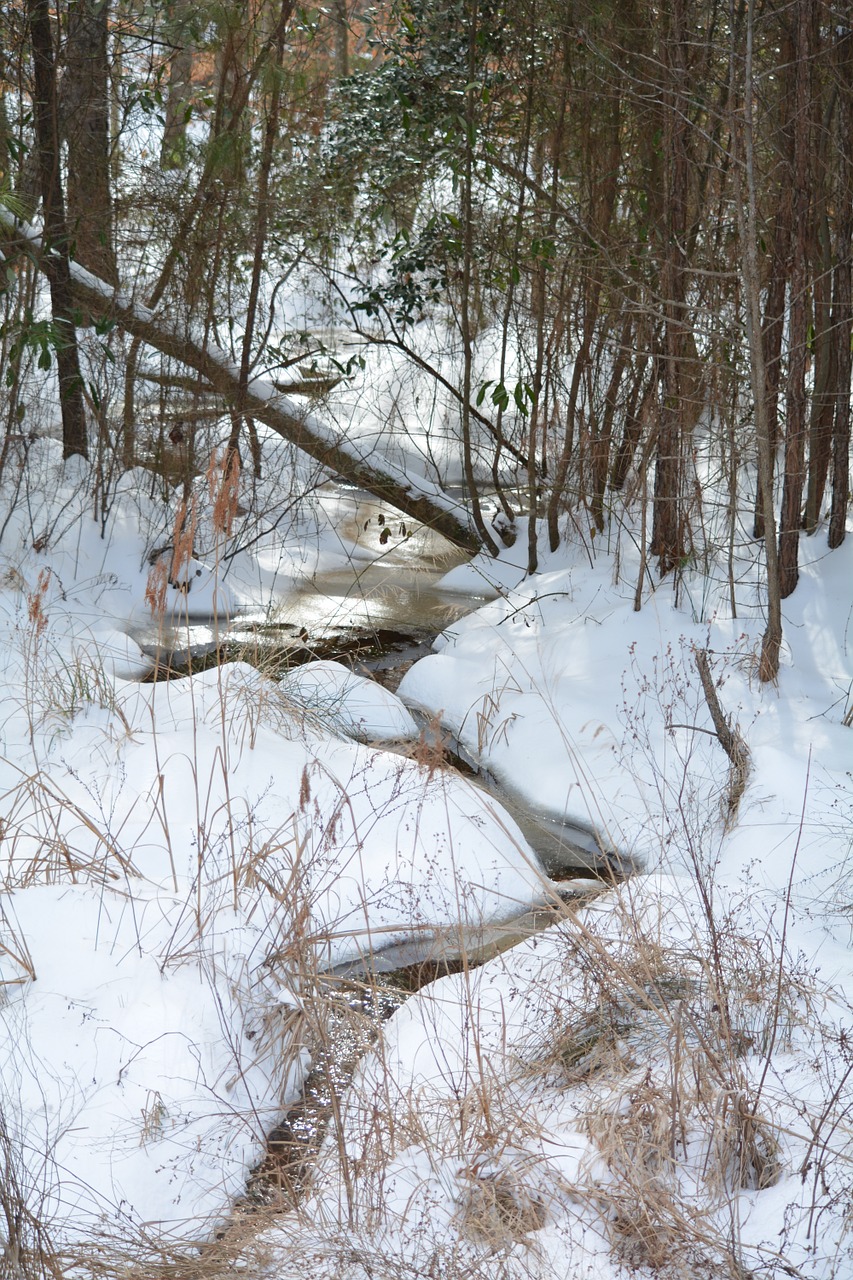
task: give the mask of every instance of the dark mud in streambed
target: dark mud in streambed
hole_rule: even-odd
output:
[[[478,930],[449,930],[433,939],[431,955],[423,943],[404,945],[376,953],[371,959],[346,965],[328,977],[328,988],[316,999],[317,1013],[311,1017],[313,1066],[304,1083],[302,1095],[268,1136],[266,1156],[250,1175],[245,1198],[236,1209],[248,1213],[262,1208],[285,1211],[297,1205],[305,1193],[314,1162],[362,1057],[378,1040],[382,1026],[410,996],[440,978],[478,967],[497,954],[572,915],[575,908],[607,888],[603,881],[577,880],[555,892],[553,903],[524,913],[514,919]]]

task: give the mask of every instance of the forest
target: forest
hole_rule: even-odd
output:
[[[849,5],[822,0],[336,0],[316,9],[290,0],[9,0],[0,13],[0,779],[0,1279],[277,1277],[594,1280],[848,1280],[853,1274],[850,912],[853,550],[849,478],[853,314],[853,22]]]

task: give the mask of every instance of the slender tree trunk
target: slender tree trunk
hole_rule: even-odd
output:
[[[217,148],[209,144],[204,166],[192,197],[182,215],[156,282],[147,299],[147,305],[152,309],[158,306],[170,284],[194,226],[205,221],[205,216],[209,217],[213,202],[212,189],[218,169]],[[214,123],[214,129],[233,130],[238,127],[248,104],[252,90],[273,48],[272,39],[265,39],[247,74],[234,89],[229,105],[225,105],[226,77],[220,76]],[[122,426],[122,451],[125,466],[133,466],[135,452],[135,382],[141,342],[135,338],[130,347],[125,369]]]
[[[849,494],[850,407],[851,383],[851,330],[853,326],[853,300],[851,286],[851,248],[853,244],[853,36],[849,29],[841,34],[836,47],[840,99],[840,185],[841,193],[836,242],[834,329],[836,348],[836,389],[832,450],[833,481],[828,543],[831,549],[840,546],[845,537]]]
[[[643,433],[644,426],[651,417],[658,393],[659,374],[657,357],[652,358],[652,374],[646,381],[646,373],[649,363],[649,355],[644,353],[637,364],[627,402],[622,437],[614,456],[610,477],[611,488],[618,493],[623,489]]]
[[[794,143],[793,254],[790,288],[788,382],[786,396],[786,422],[783,494],[779,530],[780,589],[783,599],[792,593],[798,582],[798,556],[803,490],[805,480],[806,392],[805,384],[808,350],[808,263],[810,180],[810,150],[812,114],[812,37],[814,25],[814,0],[796,0],[796,110]]]
[[[547,513],[550,549],[555,552],[559,544],[559,513],[565,501],[565,488],[576,439],[575,425],[581,381],[589,370],[590,354],[598,325],[604,281],[602,272],[594,269],[587,274],[584,304],[583,335],[574,359],[566,413],[566,424],[564,442],[555,467]],[[592,218],[597,240],[602,244],[609,234],[616,203],[621,152],[620,145],[620,104],[618,98],[612,103],[607,125],[607,138],[604,154],[603,172],[593,189]],[[564,89],[561,103],[559,133],[561,147],[567,104],[566,95],[570,66],[570,41],[566,39],[564,50]],[[551,235],[556,228],[557,196],[556,176],[559,171],[559,155],[553,165],[555,180],[552,193]]]
[[[628,362],[633,320],[628,301],[626,302],[624,318],[618,347],[613,362],[611,375],[605,396],[603,417],[600,429],[593,440],[593,474],[592,513],[596,528],[601,533],[604,529],[604,503],[609,469],[613,426],[620,388]]]
[[[461,419],[464,475],[475,526],[484,544],[494,556],[498,554],[498,547],[486,527],[482,514],[474,467],[470,415],[473,361],[473,345],[471,319],[472,301],[472,272],[474,255],[473,198],[474,151],[476,124],[475,90],[477,47],[478,7],[475,1],[468,13],[468,85],[465,98],[465,132],[461,184],[463,251],[460,322],[463,351],[463,386]]]
[[[177,46],[169,61],[168,79],[166,96],[164,129],[160,154],[160,166],[164,169],[174,169],[183,167],[186,156],[187,108],[191,92],[192,60],[193,54],[187,38],[185,25],[187,14],[185,0],[177,0],[169,7],[170,33]]]
[[[682,561],[686,548],[682,491],[685,406],[685,361],[688,355],[685,268],[685,250],[687,226],[687,188],[689,164],[687,150],[686,33],[683,0],[674,0],[667,46],[667,63],[670,74],[664,92],[665,119],[664,128],[666,158],[663,260],[661,278],[664,302],[663,404],[659,429],[655,476],[651,553],[658,557],[659,571],[662,577]]]
[[[281,0],[278,18],[274,34],[275,53],[273,65],[275,79],[268,103],[263,145],[259,169],[256,205],[257,209],[253,254],[252,272],[241,354],[238,403],[234,417],[234,426],[228,443],[225,471],[228,475],[238,449],[238,439],[244,414],[244,402],[249,379],[252,346],[254,338],[260,289],[271,209],[270,177],[279,127],[281,100],[281,66],[287,29],[294,6],[294,0]]]
[[[747,20],[743,122],[743,158],[738,157],[734,167],[738,218],[743,270],[751,381],[763,505],[764,540],[766,557],[768,614],[759,663],[759,679],[763,682],[776,679],[778,674],[782,634],[780,581],[773,495],[773,462],[766,392],[766,374],[761,326],[761,280],[758,253],[758,228],[753,126],[753,44],[755,0],[749,0]],[[742,168],[746,184],[746,199],[743,198]],[[732,70],[733,79],[735,61],[733,49]],[[733,30],[732,39],[737,40],[737,33]]]
[[[501,324],[501,348],[498,384],[505,385],[507,364],[509,328],[516,296],[516,287],[520,278],[519,265],[520,248],[523,236],[527,197],[527,185],[522,175],[519,185],[518,201],[513,218],[513,233],[510,270],[505,296]],[[500,471],[503,443],[503,425],[504,405],[502,401],[497,407],[496,428],[496,443],[492,458],[492,477],[505,517],[514,524],[514,512],[503,490]],[[527,86],[519,152],[519,172],[524,176],[527,172],[530,149],[533,86],[530,80]],[[515,537],[514,529],[508,528],[505,536]]]
[[[778,412],[782,362],[782,346],[785,324],[785,301],[789,275],[792,226],[793,124],[795,112],[795,65],[794,44],[787,32],[783,32],[780,54],[781,66],[777,77],[781,85],[781,124],[777,132],[777,148],[782,154],[782,178],[777,194],[777,211],[774,219],[771,258],[771,272],[767,292],[762,333],[766,385],[767,423],[771,449],[772,475],[775,471],[775,458],[779,431]],[[753,535],[758,539],[764,536],[764,499],[760,474],[756,489]]]
[[[332,17],[334,32],[334,51],[335,79],[342,80],[349,76],[350,71],[349,60],[349,20],[347,0],[333,0],[332,9]]]
[[[815,365],[809,429],[809,460],[803,528],[809,534],[814,533],[819,523],[830,459],[835,401],[837,347],[832,330],[833,318],[832,292],[833,278],[830,236],[824,198],[820,195],[817,234],[818,241],[813,273]],[[837,315],[837,299],[834,310]]]
[[[547,414],[543,396],[544,388],[543,375],[549,262],[543,257],[536,267],[534,290],[534,308],[537,336],[530,432],[530,449],[531,469],[534,465],[537,432],[542,431],[541,471],[544,476],[546,469]],[[557,210],[571,67],[569,38],[565,36],[563,42],[559,74],[560,87],[556,121],[551,140],[551,185],[548,200],[545,239],[551,243],[557,228]],[[574,420],[581,370],[585,357],[579,353],[576,358],[566,415],[566,433],[562,450],[556,465],[547,512],[550,548],[555,551],[559,543],[558,515],[563,499],[572,446]],[[538,554],[532,522],[528,542],[528,573],[536,571]],[[536,474],[532,469],[529,478],[529,496],[531,523],[536,517]]]
[[[60,148],[57,109],[56,63],[48,0],[27,0],[26,8],[34,62],[34,120],[39,159],[44,226],[43,265],[49,282],[53,321],[56,332],[56,353],[62,420],[63,456],[67,458],[76,454],[88,457],[87,433],[74,316],[74,301],[71,284],[68,240],[60,168]]]

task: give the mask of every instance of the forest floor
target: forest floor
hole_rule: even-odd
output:
[[[251,496],[265,533],[238,516],[226,544],[244,549],[226,561],[214,516],[200,509],[195,543],[209,550],[161,579],[145,557],[170,534],[147,472],[128,473],[103,521],[92,520],[91,473],[43,439],[5,471],[0,600],[4,694],[0,772],[4,890],[0,918],[3,1210],[22,1260],[54,1260],[65,1274],[163,1271],[346,1277],[458,1277],[851,1277],[851,731],[853,538],[830,555],[820,534],[803,541],[801,583],[785,604],[783,664],[776,685],[756,679],[762,623],[760,549],[745,538],[733,562],[691,563],[662,583],[644,569],[627,519],[608,536],[574,534],[529,577],[515,549],[450,569],[441,590],[486,601],[450,626],[403,678],[397,696],[330,663],[268,673],[251,661],[232,661],[186,679],[145,683],[149,663],[126,632],[157,610],[169,626],[254,607],[323,571],[372,556],[313,503],[277,525],[275,479]],[[428,714],[531,810],[582,826],[637,869],[520,945],[426,986],[396,1010],[356,1067],[299,1200],[242,1216],[212,1245],[284,1109],[296,1099],[334,1008],[329,970],[382,946],[513,916],[554,898],[553,886],[517,826],[496,800],[438,762],[411,711]],[[270,477],[294,466],[282,446],[268,440]],[[715,700],[739,747],[727,755],[711,711]],[[645,574],[643,609],[633,609],[639,573]]]

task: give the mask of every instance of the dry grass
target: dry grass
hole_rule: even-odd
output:
[[[270,1203],[240,1206],[214,1241],[172,1249],[161,1240],[107,1240],[73,1256],[55,1251],[16,1170],[12,1152],[4,1147],[7,1241],[0,1280],[41,1280],[79,1270],[105,1280],[209,1280],[275,1270],[281,1260],[263,1236],[285,1210],[290,1266],[304,1265],[304,1241],[320,1234],[325,1275],[418,1276],[455,1280],[520,1274],[525,1257],[537,1272],[536,1236],[554,1222],[561,1196],[570,1195],[597,1219],[619,1263],[673,1280],[746,1280],[735,1231],[735,1205],[741,1191],[762,1192],[783,1172],[784,1145],[756,1062],[789,1045],[807,1014],[808,990],[787,968],[782,941],[699,907],[691,935],[673,943],[664,921],[637,912],[630,890],[610,895],[610,912],[563,921],[564,965],[574,995],[557,1001],[532,989],[527,995],[552,1013],[523,1044],[486,1050],[476,1038],[477,1005],[470,973],[478,959],[463,955],[458,989],[467,993],[466,1045],[473,1083],[455,1093],[398,1095],[390,1062],[373,1097],[347,1099],[347,1077],[376,1036],[376,1024],[317,972],[323,939],[312,931],[305,819],[312,806],[312,777],[305,770],[298,805],[275,834],[256,841],[249,818],[226,812],[232,845],[223,865],[221,850],[200,848],[199,859],[225,868],[222,893],[267,903],[270,925],[264,966],[299,990],[299,1003],[270,1010],[259,1022],[253,1050],[286,1066],[308,1047],[319,1072],[311,1141],[284,1139],[277,1169],[266,1169],[267,1185],[279,1179]],[[44,778],[33,774],[6,803],[13,828],[16,810],[40,813],[38,853],[31,853],[28,830],[17,837],[29,853],[17,863],[12,835],[10,883],[119,879],[131,888],[135,869],[118,833],[96,823]],[[431,1242],[426,1220],[422,1269],[391,1249],[383,1255],[388,1163],[409,1149],[425,1150],[434,1170],[452,1164],[457,1182],[452,1234]],[[222,691],[223,771],[236,725],[251,748],[263,724],[291,734],[328,726],[335,708],[293,704],[277,683]],[[530,1153],[544,1151],[549,1129],[537,1105],[543,1096],[569,1102],[591,1152],[571,1187],[537,1166]],[[40,712],[60,721],[91,701],[112,711],[97,676],[78,668],[59,675]],[[0,959],[18,984],[34,978],[26,945],[5,913],[0,917]],[[338,1220],[318,1227],[300,1207],[306,1195],[337,1174],[341,1189]],[[161,959],[164,966],[195,959],[204,939],[206,920],[200,901],[193,931]],[[431,724],[411,752],[430,775],[445,763],[438,724]],[[819,1166],[833,1155],[820,1133],[830,1132],[843,1108],[841,1092],[814,1131],[814,1164]],[[162,1121],[162,1099],[154,1090],[142,1116],[141,1142],[154,1141]],[[198,809],[208,825],[214,780],[195,775]],[[350,1108],[364,1104],[358,1146],[353,1146]],[[41,642],[43,589],[34,601],[33,632]],[[79,849],[68,846],[67,817],[85,834]],[[687,831],[688,847],[700,847],[698,833]],[[329,1134],[317,1160],[322,1123]],[[170,844],[163,805],[163,842]],[[706,883],[697,900],[709,902]]]

